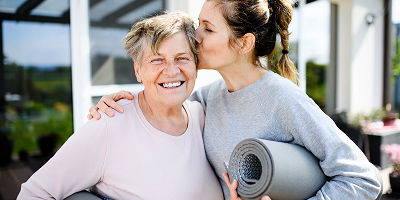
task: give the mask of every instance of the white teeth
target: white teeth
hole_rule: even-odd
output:
[[[181,82],[175,82],[173,83],[163,83],[163,87],[168,88],[177,87],[181,85]]]

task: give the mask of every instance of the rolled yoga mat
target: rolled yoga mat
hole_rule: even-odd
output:
[[[242,199],[247,200],[260,199],[267,194],[272,200],[302,199],[306,199],[315,195],[318,190],[322,187],[327,180],[319,165],[319,160],[304,148],[298,145],[259,139],[250,138],[242,141],[235,147],[231,155],[227,168],[230,180],[236,179],[238,183],[237,193]]]

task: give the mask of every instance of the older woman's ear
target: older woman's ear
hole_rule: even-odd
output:
[[[139,83],[143,81],[142,80],[140,76],[139,68],[137,64],[136,60],[134,60],[134,65],[135,73],[137,80]]]

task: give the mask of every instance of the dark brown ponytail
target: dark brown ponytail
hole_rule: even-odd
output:
[[[297,69],[293,62],[290,59],[288,55],[289,47],[289,37],[290,33],[288,32],[288,28],[290,23],[292,19],[293,14],[292,1],[290,0],[272,0],[271,5],[273,9],[273,13],[277,16],[276,19],[277,29],[281,39],[281,45],[283,50],[282,55],[279,61],[279,69],[283,77],[287,78],[296,84],[299,84],[298,73]]]

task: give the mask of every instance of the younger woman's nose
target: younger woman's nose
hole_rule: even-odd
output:
[[[198,27],[195,32],[196,34],[196,38],[195,36],[196,41],[198,44],[202,42],[201,35],[200,30],[199,32],[200,28],[201,27]]]

